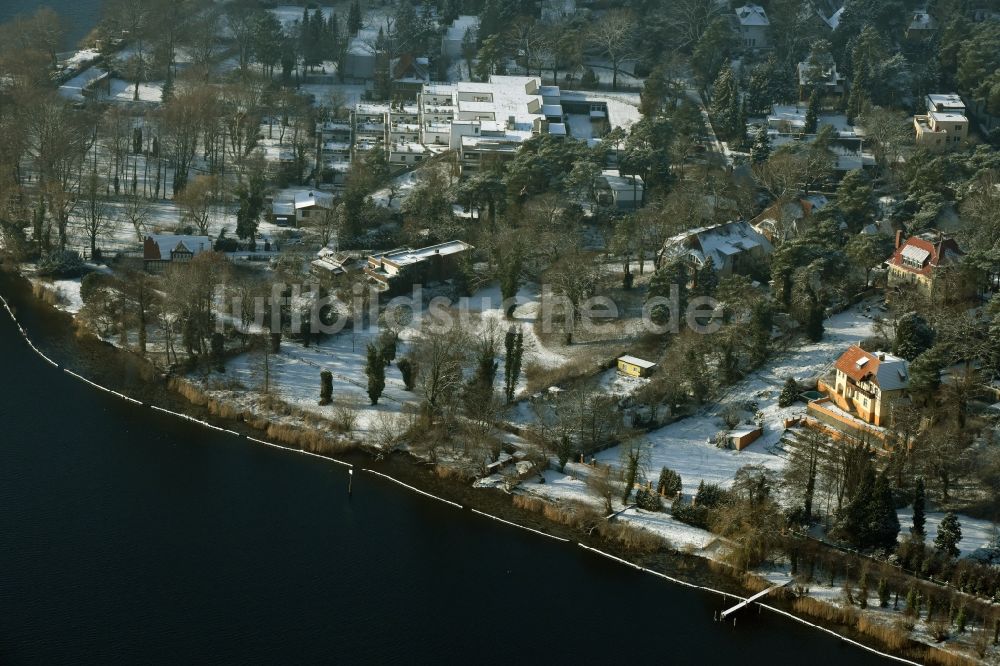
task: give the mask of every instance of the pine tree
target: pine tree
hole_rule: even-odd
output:
[[[798,398],[800,391],[800,389],[794,377],[790,376],[787,378],[778,400],[779,407],[787,407],[792,405]]]
[[[399,360],[397,367],[399,370],[406,390],[412,391],[416,384],[416,379],[418,371],[418,366],[414,359],[408,356]]]
[[[887,476],[884,471],[877,478],[873,491],[869,522],[870,546],[891,552],[895,550],[900,527],[892,495],[892,490]]]
[[[878,584],[877,592],[879,600],[879,604],[881,608],[886,608],[888,607],[891,596],[888,586],[887,580],[884,578],[880,578]]]
[[[671,497],[675,496],[681,491],[682,485],[682,479],[678,473],[664,466],[660,473],[657,486],[658,493],[667,497]]]
[[[923,477],[917,477],[914,488],[913,497],[913,509],[911,534],[922,543],[925,537],[925,483]]]
[[[856,547],[860,549],[866,549],[871,545],[872,539],[870,520],[875,491],[875,473],[872,465],[868,461],[854,494],[843,513],[842,529],[847,539]]]
[[[818,126],[819,98],[817,91],[814,90],[809,97],[803,130],[807,134],[815,134]]]
[[[329,405],[332,401],[332,373],[327,370],[322,370],[320,374],[321,382],[321,387],[319,405]]]
[[[935,335],[933,330],[927,321],[917,313],[909,313],[900,319],[896,327],[893,353],[898,355],[911,362],[933,346]]]
[[[390,365],[395,360],[397,353],[398,333],[390,329],[384,329],[379,336],[379,345],[382,353],[382,357],[386,366]]]
[[[950,558],[956,558],[960,553],[957,544],[961,541],[962,535],[960,523],[953,512],[949,512],[942,521],[938,528],[937,535],[934,542],[936,552]]]
[[[720,71],[713,86],[712,100],[710,107],[710,114],[716,131],[723,140],[732,140],[736,135],[735,127],[740,121],[740,97],[736,79],[731,68],[727,63]]]
[[[915,585],[911,584],[907,592],[905,612],[908,616],[915,617],[919,614],[919,600],[917,591]]]
[[[507,337],[505,337],[506,356],[505,363],[505,396],[508,403],[513,402],[520,373],[523,354],[523,331],[519,329],[515,332],[512,327],[508,331]]]
[[[753,164],[762,164],[767,160],[771,152],[770,141],[767,127],[762,125],[756,129],[750,151],[750,159]]]
[[[824,322],[825,316],[825,308],[822,303],[812,290],[811,288],[808,299],[809,303],[805,325],[805,330],[806,336],[810,341],[815,342],[821,341],[825,330]]]
[[[385,364],[380,347],[374,343],[369,343],[367,349],[367,361],[365,370],[368,380],[367,392],[372,405],[377,405],[379,399],[385,387]]]
[[[967,614],[966,607],[964,604],[959,608],[956,620],[957,631],[960,633],[965,633],[966,629],[967,621]]]
[[[362,27],[362,20],[359,0],[353,0],[350,5],[347,20],[347,25],[348,35],[352,37],[356,36]]]
[[[858,599],[860,608],[865,609],[868,607],[868,602],[870,582],[868,571],[863,571],[859,584]]]

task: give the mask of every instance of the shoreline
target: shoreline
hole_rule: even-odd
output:
[[[351,461],[253,437],[261,431],[242,419],[228,419],[211,414],[207,407],[192,402],[168,386],[168,379],[158,376],[146,360],[77,329],[72,316],[34,297],[29,281],[18,273],[0,268],[0,284],[18,292],[10,305],[1,292],[0,299],[30,347],[47,363],[93,386],[138,406],[142,406],[256,443],[314,457],[381,477],[415,492],[509,526],[552,538],[678,585],[722,596],[730,606],[758,591],[751,583],[759,581],[751,573],[742,577],[712,560],[662,547],[652,554],[635,554],[604,538],[581,534],[577,528],[546,518],[542,513],[514,506],[508,493],[495,489],[480,489],[434,473],[430,465],[405,452],[397,452],[377,462],[358,447],[336,454]],[[815,622],[794,613],[789,598],[771,598],[771,604],[756,602],[759,606],[829,634],[862,649],[899,663],[918,664],[906,657],[936,649],[913,640],[908,649],[891,652],[877,640],[850,627],[814,618]],[[56,359],[50,358],[38,348],[17,316],[23,308],[40,325],[28,327],[34,332],[44,330],[41,343]],[[72,361],[76,369],[98,379],[94,381],[66,367]],[[125,373],[116,373],[109,369],[125,365]],[[58,327],[43,327],[47,319]],[[367,468],[377,465],[382,472]]]

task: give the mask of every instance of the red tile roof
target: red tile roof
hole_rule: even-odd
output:
[[[889,260],[890,264],[902,270],[913,273],[928,276],[938,267],[948,263],[952,260],[948,255],[954,255],[954,259],[964,254],[953,239],[942,239],[934,242],[918,236],[912,236],[899,245]],[[919,269],[903,262],[903,252],[907,247],[911,247],[926,251],[928,255]]]
[[[875,376],[880,362],[877,356],[865,351],[857,345],[853,345],[835,362],[835,368],[857,382],[865,381],[870,377]],[[867,358],[869,360],[859,367],[857,362],[863,358]]]

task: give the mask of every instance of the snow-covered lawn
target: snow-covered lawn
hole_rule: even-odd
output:
[[[645,378],[640,378],[628,376],[618,372],[617,368],[611,368],[601,373],[597,378],[598,384],[598,390],[612,395],[621,396],[625,396],[630,395],[647,384],[649,380]]]
[[[371,406],[367,395],[365,369],[367,344],[378,337],[377,327],[356,335],[346,331],[308,347],[293,341],[283,340],[279,354],[270,355],[268,361],[268,379],[271,393],[280,400],[305,411],[332,418],[335,406],[319,406],[320,373],[324,368],[333,374],[333,396],[335,401],[349,404],[358,410],[358,418],[355,430],[362,433],[369,431],[374,420],[381,413],[400,413],[404,403],[416,400],[416,395],[406,390],[396,365],[392,364],[386,370],[386,383],[384,392],[377,406]],[[227,361],[225,376],[211,375],[212,380],[227,379],[236,380],[250,392],[259,391],[264,381],[263,355],[259,353],[246,353]],[[407,342],[400,340],[397,359],[406,352]]]
[[[804,404],[781,409],[776,404],[784,380],[790,375],[803,381],[821,375],[848,345],[871,335],[873,322],[864,315],[862,305],[827,319],[824,339],[817,343],[803,343],[778,354],[767,364],[730,390],[722,400],[697,414],[650,433],[651,454],[650,475],[654,477],[662,466],[670,467],[681,475],[685,495],[692,496],[701,480],[729,488],[738,469],[749,464],[761,465],[777,471],[783,468],[785,460],[774,447],[784,433],[783,419],[805,412]],[[741,405],[752,399],[765,417],[765,431],[762,437],[741,452],[715,447],[710,440],[725,427],[720,414],[728,404]],[[528,492],[555,500],[570,500],[594,503],[594,498],[588,495],[585,480],[591,467],[570,462],[564,474],[549,470],[544,484],[526,482],[522,487]],[[710,542],[710,533],[682,526],[671,518],[629,511],[620,519],[633,521],[664,535],[677,547],[689,544],[696,549],[704,549]],[[618,464],[620,452],[617,447],[599,453],[595,458],[602,463]],[[601,375],[602,385],[614,386],[622,381],[610,371]]]
[[[382,207],[394,210],[399,210],[403,201],[416,186],[419,182],[419,171],[408,171],[394,178],[391,186],[387,186],[373,193],[371,197],[374,203]],[[396,188],[396,192],[390,203],[390,187]]]
[[[958,514],[957,515],[961,528],[962,538],[958,545],[962,557],[968,556],[990,543],[997,531],[997,525],[989,521]],[[937,535],[938,527],[946,514],[942,512],[927,512],[925,525],[926,543],[932,544]],[[912,507],[906,507],[897,512],[901,528],[899,536],[901,540],[909,535],[909,530],[912,525]]]
[[[54,306],[58,309],[71,314],[76,314],[84,307],[80,292],[81,284],[81,278],[49,280],[41,278],[31,278],[32,283],[38,285],[56,295],[58,299]]]
[[[707,531],[681,522],[675,519],[667,512],[648,512],[633,507],[620,513],[616,519],[641,527],[667,540],[673,548],[712,558],[716,555],[716,547],[720,541],[719,537]],[[578,463],[569,463],[566,467],[566,475],[553,470],[548,470],[543,473],[545,483],[530,481],[521,483],[521,489],[527,492],[562,504],[581,503],[597,510],[603,510],[601,502],[588,492],[585,480],[592,470],[590,466]],[[623,506],[616,504],[616,510],[622,510]]]
[[[728,488],[738,468],[754,463],[779,471],[786,460],[773,449],[784,433],[783,420],[804,413],[806,407],[801,402],[783,409],[777,403],[782,386],[788,375],[800,381],[812,379],[824,373],[847,346],[872,334],[872,320],[864,314],[861,305],[829,318],[825,323],[826,330],[823,340],[817,343],[803,343],[780,353],[763,367],[732,388],[721,401],[692,416],[650,433],[648,437],[651,444],[652,471],[667,466],[681,474],[685,493],[693,493],[701,480]],[[728,405],[741,405],[753,400],[764,416],[765,423],[763,436],[741,452],[717,448],[712,442],[715,434],[727,429],[720,415]],[[600,453],[597,457],[600,461],[617,462],[620,452],[615,448]]]
[[[530,283],[520,288],[516,296],[516,306],[511,323],[520,325],[524,335],[524,346],[525,350],[522,368],[532,363],[545,367],[556,367],[569,361],[567,356],[546,346],[537,335],[534,324],[538,321],[541,299],[538,285]],[[484,319],[491,318],[502,324],[506,324],[502,308],[502,299],[499,283],[494,282],[474,293],[468,300],[468,312],[480,314]]]
[[[109,99],[122,102],[130,102],[137,101],[134,99],[135,83],[119,79],[111,79]],[[164,81],[157,82],[141,82],[138,87],[139,89],[139,102],[158,103],[162,101]]]

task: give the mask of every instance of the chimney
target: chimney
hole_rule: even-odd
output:
[[[895,247],[897,250],[901,246],[902,240],[902,230],[898,230],[896,231],[895,242]]]

